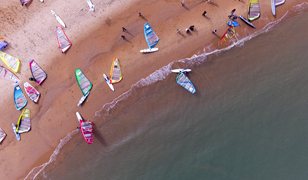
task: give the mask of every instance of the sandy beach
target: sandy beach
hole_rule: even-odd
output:
[[[170,62],[189,57],[202,51],[204,47],[211,45],[212,49],[223,47],[218,43],[220,38],[228,28],[226,23],[232,9],[236,9],[235,15],[247,16],[249,0],[212,0],[210,4],[203,0],[186,0],[183,8],[180,1],[168,0],[164,1],[148,0],[113,1],[107,2],[92,0],[95,7],[95,12],[88,11],[89,7],[85,0],[65,1],[57,0],[53,1],[45,0],[44,4],[38,0],[33,0],[28,4],[22,7],[19,1],[10,2],[4,0],[0,13],[1,21],[0,36],[10,45],[2,51],[20,59],[21,63],[20,70],[16,75],[21,79],[20,86],[27,81],[35,87],[41,94],[38,104],[34,104],[27,96],[28,102],[26,108],[31,109],[31,132],[21,134],[21,142],[17,141],[10,125],[16,123],[22,111],[17,111],[13,99],[13,86],[11,82],[5,80],[1,80],[0,96],[2,100],[0,107],[1,112],[0,125],[8,135],[0,145],[1,156],[0,179],[24,179],[31,169],[48,161],[50,156],[58,145],[60,140],[79,125],[74,114],[79,111],[85,119],[89,118],[105,104],[111,101],[125,92],[134,84]],[[277,14],[275,18],[271,13],[270,1],[260,1],[261,17],[267,17],[266,21],[256,20],[252,22],[258,29],[251,28],[238,19],[242,27],[236,28],[237,36],[244,37],[263,27],[270,22],[278,19],[292,7],[308,0],[298,0],[288,1],[283,5],[277,7]],[[66,24],[68,28],[63,28],[66,34],[72,43],[72,47],[63,55],[60,50],[57,43],[55,28],[60,25],[49,11],[54,10]],[[85,103],[80,107],[76,106],[82,94],[76,81],[74,72],[77,68],[81,69],[86,76],[93,84],[93,88]],[[157,45],[160,51],[150,54],[142,54],[138,51],[147,47],[143,32],[143,26],[147,21],[160,39]],[[111,91],[103,78],[103,73],[109,75],[111,64],[114,57],[119,58],[123,79],[120,83],[114,84],[115,92]],[[47,79],[39,86],[27,80],[31,75],[28,63],[33,58],[47,74]],[[185,29],[194,24],[196,30],[190,34],[185,34]],[[212,34],[213,29],[217,29],[216,36]],[[207,11],[206,17],[202,16],[203,11]],[[142,12],[142,17],[138,17],[138,12]],[[127,32],[122,32],[122,27],[126,28]],[[126,39],[122,40],[121,35],[125,35]],[[176,33],[179,28],[180,34]],[[6,65],[2,62],[2,67]]]

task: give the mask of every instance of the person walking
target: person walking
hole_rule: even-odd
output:
[[[233,13],[237,10],[235,9],[234,8],[231,12],[231,14],[235,14]]]
[[[139,17],[141,17],[142,16],[140,11],[139,13]]]
[[[212,34],[214,34],[218,31],[216,29],[212,31]]]
[[[202,16],[206,17],[205,16],[205,15],[207,12],[205,10],[202,14]]]
[[[177,29],[177,33],[180,33],[180,29]]]
[[[126,28],[124,27],[122,27],[123,32],[126,31]]]
[[[196,30],[194,28],[194,25],[193,25],[188,28],[192,31]]]
[[[191,32],[190,31],[188,28],[186,29],[185,30],[187,34]]]
[[[184,2],[185,4],[184,0],[183,0],[181,4],[181,6],[184,6]]]
[[[120,38],[125,39],[125,36],[123,35],[120,36],[122,37]]]

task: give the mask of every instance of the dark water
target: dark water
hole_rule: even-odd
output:
[[[163,80],[145,86],[140,83],[130,91],[113,107],[107,105],[99,111],[90,120],[95,123],[95,135],[94,144],[88,146],[84,141],[80,133],[76,131],[71,133],[71,138],[62,148],[56,158],[37,175],[35,179],[116,179],[120,180],[169,179],[183,180],[190,179],[199,180],[210,179],[245,179],[308,179],[308,144],[305,140],[308,136],[308,49],[308,16],[307,3],[305,8],[296,7],[284,17],[282,21],[269,30],[227,51],[209,56],[199,56],[169,65],[175,68],[186,66],[194,70],[188,76],[198,91],[193,95],[175,83],[176,74],[166,73],[170,67],[160,70],[165,72]]]

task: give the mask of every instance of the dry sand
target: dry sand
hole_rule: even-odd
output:
[[[219,38],[212,34],[212,30],[217,29],[217,35],[221,37],[227,29],[228,16],[232,9],[236,9],[235,15],[242,15],[246,16],[249,0],[212,0],[212,3],[206,3],[206,0],[185,0],[185,6],[181,7],[181,1],[175,0],[160,1],[156,0],[105,1],[91,0],[95,6],[95,12],[90,12],[86,0],[79,0],[69,1],[57,0],[41,2],[34,0],[26,6],[22,6],[18,0],[8,1],[3,0],[0,12],[1,21],[0,34],[10,45],[3,51],[21,60],[21,67],[17,74],[21,79],[20,85],[27,81],[31,74],[28,67],[28,61],[34,59],[46,72],[48,77],[40,87],[33,82],[29,82],[42,94],[38,106],[28,99],[27,108],[31,110],[31,122],[32,128],[30,132],[21,134],[21,141],[17,142],[10,123],[17,123],[21,111],[16,110],[13,100],[13,87],[9,81],[1,80],[0,96],[2,100],[0,107],[1,116],[0,125],[8,135],[0,146],[0,179],[23,179],[31,169],[48,161],[50,156],[58,145],[60,140],[79,125],[74,112],[79,111],[85,119],[89,118],[106,103],[111,101],[129,89],[131,85],[163,66],[173,61],[189,57],[204,47],[212,43],[214,48],[218,47]],[[277,7],[277,14],[276,18],[271,15],[270,1],[260,1],[261,17],[268,17],[266,21],[257,20],[253,22],[259,29],[269,22],[279,18],[291,7],[307,0],[296,0],[288,1],[282,6]],[[51,15],[50,10],[54,10],[63,20],[68,27],[63,29],[73,45],[66,54],[62,54],[57,44],[55,29],[59,25],[55,18]],[[74,71],[79,67],[93,84],[93,88],[85,104],[81,107],[76,106],[82,95],[75,78]],[[157,45],[160,51],[150,54],[142,54],[138,51],[147,47],[143,32],[143,25],[146,21],[150,24],[160,39]],[[109,74],[112,61],[115,56],[120,60],[123,78],[120,83],[114,85],[115,92],[111,91],[104,80],[102,74]],[[255,30],[238,20],[241,25],[239,36],[247,35]],[[189,35],[183,31],[191,25],[195,25],[196,31]],[[122,34],[126,36],[126,40],[120,39]],[[144,17],[138,17],[138,12],[142,13]],[[206,17],[200,15],[206,10]],[[123,25],[128,31],[122,32]],[[179,27],[181,34],[175,33]]]

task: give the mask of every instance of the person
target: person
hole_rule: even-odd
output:
[[[185,4],[184,0],[183,0],[181,4],[181,6],[184,6],[184,2]]]
[[[211,2],[211,0],[209,0],[205,3],[207,3]]]
[[[140,11],[139,13],[139,17],[141,17],[142,16]]]
[[[177,33],[180,33],[180,29],[177,29]]]
[[[123,32],[126,31],[126,28],[124,27],[122,27]]]
[[[208,12],[204,11],[202,14],[202,16],[206,16],[204,15]]]
[[[188,28],[192,31],[194,31],[194,25],[193,25]]]
[[[237,10],[235,9],[234,8],[231,12],[231,14],[235,14],[233,13]]]
[[[34,81],[36,80],[32,77],[30,77],[29,79],[30,81]]]
[[[77,127],[77,129],[82,129],[79,127]]]
[[[229,19],[233,17],[235,15],[232,14],[228,16],[229,18]]]
[[[189,28],[185,29],[186,33],[190,33],[189,29],[187,29]]]
[[[216,29],[211,32],[214,34],[218,31]]]
[[[233,20],[237,19],[237,16],[233,16],[232,20],[233,18]]]
[[[125,39],[125,36],[123,35],[121,35],[121,38]]]

